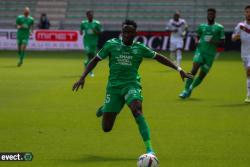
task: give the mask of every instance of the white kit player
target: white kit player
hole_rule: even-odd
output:
[[[174,14],[172,20],[171,18],[167,24],[166,29],[166,30],[171,32],[170,43],[170,58],[175,61],[179,67],[182,57],[182,51],[184,43],[183,38],[185,37],[187,30],[188,26],[185,20],[180,18],[180,12],[178,11],[177,10]]]
[[[245,21],[238,23],[238,25],[236,27],[232,36],[232,41],[241,40],[241,56],[246,70],[247,80],[247,96],[245,100],[245,102],[250,103],[250,5],[249,5],[245,7]]]

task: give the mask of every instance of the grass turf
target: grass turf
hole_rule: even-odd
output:
[[[33,162],[0,162],[0,166],[7,167],[11,166],[60,167],[86,167],[131,167],[136,166],[137,157],[144,153],[144,147],[132,115],[126,106],[119,116],[111,133],[104,134],[101,129],[101,120],[95,117],[95,111],[103,103],[108,73],[108,60],[102,62],[95,68],[95,78],[87,77],[84,89],[74,94],[71,90],[72,85],[81,75],[83,62],[81,52],[29,52],[23,66],[19,68],[16,67],[17,59],[16,52],[8,51],[0,51],[0,152],[32,152],[34,156]],[[144,100],[143,105],[143,110],[151,129],[152,142],[162,167],[247,167],[250,163],[250,106],[243,102],[246,92],[246,79],[239,52],[225,52],[218,59],[204,82],[194,90],[191,98],[187,100],[181,100],[177,97],[184,85],[179,77],[178,73],[152,60],[145,60],[142,64],[140,70],[142,80]],[[181,65],[187,70],[191,69],[191,53],[184,53],[184,59]]]

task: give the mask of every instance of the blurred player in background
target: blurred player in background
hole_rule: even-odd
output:
[[[196,38],[196,43],[198,44],[193,59],[193,66],[191,72],[191,73],[194,77],[200,68],[200,72],[198,76],[193,79],[187,79],[186,82],[185,87],[181,94],[179,96],[184,99],[190,96],[193,89],[199,85],[201,83],[208,73],[213,63],[217,52],[217,48],[223,46],[225,42],[225,38],[224,27],[220,24],[215,22],[216,14],[216,10],[213,8],[209,8],[207,11],[207,23],[205,24],[200,24],[197,31],[198,38]]]
[[[185,20],[180,18],[180,12],[178,11],[177,10],[174,14],[172,20],[171,18],[167,24],[166,29],[166,30],[171,32],[170,45],[170,57],[173,61],[177,61],[176,62],[179,67],[182,57],[182,51],[184,43],[183,38],[185,37],[187,30],[188,26]]]
[[[29,37],[33,30],[34,19],[30,16],[30,9],[27,7],[25,7],[23,15],[19,15],[16,20],[17,32],[17,41],[18,49],[19,61],[17,65],[19,67],[23,64],[23,60],[25,56],[26,47],[27,47],[29,39]]]
[[[73,91],[77,91],[79,87],[83,88],[85,81],[85,79],[89,72],[94,69],[98,62],[108,57],[109,59],[109,66],[110,70],[109,78],[106,91],[107,91],[104,106],[100,108],[97,112],[98,117],[102,116],[102,127],[104,132],[110,132],[112,129],[117,116],[120,112],[125,104],[127,104],[131,111],[134,117],[145,145],[147,153],[153,153],[153,149],[151,144],[150,131],[146,121],[143,115],[142,108],[142,101],[140,77],[138,74],[138,70],[141,63],[144,58],[149,58],[154,59],[161,63],[174,69],[179,71],[179,73],[182,79],[192,76],[184,72],[181,68],[177,66],[167,58],[155,52],[147,47],[143,44],[139,42],[135,42],[134,39],[136,36],[136,31],[137,25],[134,21],[130,20],[126,20],[122,25],[122,39],[116,38],[107,41],[102,49],[98,53],[90,62],[79,80],[75,83],[73,87]]]
[[[85,52],[87,55],[87,61],[86,59],[84,63],[85,67],[86,67],[90,61],[95,55],[97,50],[98,41],[100,33],[101,33],[102,29],[101,23],[97,20],[94,19],[94,14],[92,10],[88,10],[86,13],[87,20],[83,20],[80,26],[80,33],[82,36],[84,31],[84,35],[83,40]],[[90,75],[92,77],[94,77],[94,74],[91,70]]]
[[[241,55],[244,65],[246,71],[247,81],[247,96],[245,100],[245,102],[250,103],[250,5],[249,5],[245,7],[245,21],[238,23],[238,25],[236,27],[232,36],[232,41],[241,40]]]

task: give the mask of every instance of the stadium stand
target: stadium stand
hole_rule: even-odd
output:
[[[136,1],[112,0],[63,0],[59,1],[53,0],[24,0],[20,1],[16,0],[0,0],[0,28],[11,28],[15,26],[15,19],[17,15],[22,13],[24,7],[29,6],[31,10],[32,14],[35,18],[37,24],[41,13],[46,12],[51,22],[51,29],[79,29],[80,22],[85,16],[85,12],[90,9],[95,11],[95,17],[102,22],[105,30],[119,30],[122,21],[127,18],[137,20],[140,30],[164,30],[165,28],[166,21],[171,18],[174,11],[180,9],[182,17],[186,19],[190,26],[190,30],[194,30],[199,23],[206,21],[206,9],[209,7],[215,7],[218,12],[217,21],[221,23],[225,26],[226,31],[231,31],[237,22],[243,19],[243,7],[248,4],[250,0],[233,1],[235,0],[219,0],[221,1],[213,0],[140,0]]]

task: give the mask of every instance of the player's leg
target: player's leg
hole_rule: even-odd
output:
[[[148,153],[153,153],[153,150],[151,142],[150,134],[150,130],[148,125],[143,115],[142,108],[142,100],[143,98],[141,94],[141,90],[140,88],[136,86],[135,87],[131,86],[133,87],[127,87],[124,91],[124,95],[126,102],[126,103],[129,107],[134,117],[136,122],[141,136],[145,145],[147,154]]]
[[[17,64],[18,68],[22,63],[21,62],[21,40],[18,39],[17,42],[18,49],[18,53],[19,59]]]
[[[197,49],[193,58],[193,64],[192,69],[190,73],[194,76],[196,75],[204,60],[203,59],[203,58],[198,50]],[[189,96],[191,92],[189,92],[190,85],[193,83],[193,78],[191,79],[192,78],[188,78],[185,83],[185,85],[184,89],[179,95],[180,98],[184,99],[188,97],[189,97]]]
[[[250,103],[250,65],[249,65],[246,71],[247,75],[247,98],[245,99],[245,103],[246,102]]]
[[[84,62],[85,68],[94,57],[96,53],[96,48],[98,47],[94,45],[90,45],[85,47],[86,49],[85,48],[86,52],[87,58]],[[91,77],[94,77],[94,74],[92,70],[90,73],[89,73]]]
[[[102,128],[104,132],[108,132],[112,130],[116,117],[123,107],[125,103],[125,101],[119,93],[113,93],[107,92],[105,100],[104,106],[100,109],[102,113]]]
[[[189,94],[191,94],[192,90],[200,84],[206,76],[208,72],[209,71],[200,70],[200,72],[198,76],[196,77],[195,78],[189,88]]]
[[[246,58],[243,60],[244,64],[247,78],[247,96],[245,100],[245,102],[250,103],[250,58]]]
[[[190,89],[190,85],[193,83],[194,79],[192,78],[188,78],[185,83],[185,85],[184,89],[179,95],[180,98],[184,99],[190,96],[191,92]],[[196,75],[201,65],[201,64],[197,62],[193,62],[193,64],[192,69],[190,73],[194,76]]]
[[[105,112],[103,113],[102,122],[102,128],[104,132],[110,132],[112,130],[114,123],[116,119],[116,117],[118,113],[116,112]]]
[[[181,61],[182,59],[182,55],[183,41],[182,39],[179,39],[177,42],[176,57],[176,61],[178,66],[180,66]]]
[[[139,100],[134,100],[129,104],[129,108],[130,108],[135,119],[141,136],[144,142],[146,148],[146,152],[149,153],[153,153],[153,150],[151,142],[150,134],[150,130],[148,125],[143,115],[142,110],[142,102]]]
[[[23,59],[24,61],[25,54],[27,43],[28,41],[26,39],[22,39],[20,47],[20,59],[18,64],[19,68],[23,63]]]
[[[182,48],[181,50],[180,48],[176,50],[176,62],[177,66],[181,66],[180,65],[182,58]]]
[[[170,59],[175,62],[176,62],[176,45],[174,40],[170,39],[170,49],[169,47],[170,53]]]
[[[193,89],[199,85],[204,79],[210,70],[214,61],[214,60],[213,56],[211,59],[211,56],[204,56],[204,61],[201,67],[201,69],[199,75],[196,77],[195,77],[191,85],[190,86],[188,91],[189,95],[190,96]]]

